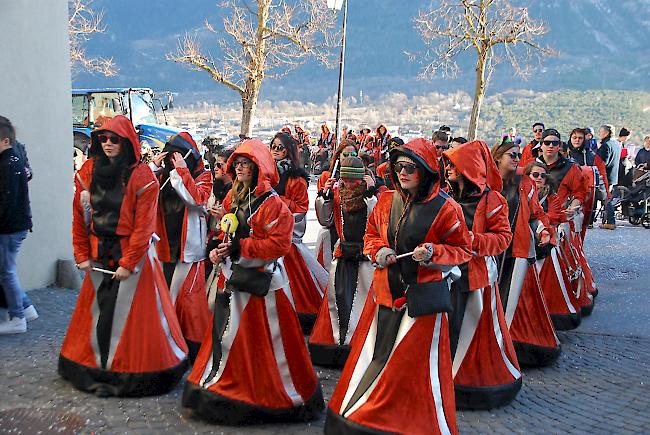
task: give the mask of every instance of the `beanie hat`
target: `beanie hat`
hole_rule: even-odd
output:
[[[350,156],[343,159],[341,164],[340,171],[340,175],[341,179],[345,179],[352,180],[362,179],[366,174],[365,168],[363,162],[361,158],[356,156]]]

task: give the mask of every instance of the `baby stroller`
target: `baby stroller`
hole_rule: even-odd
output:
[[[621,188],[622,198],[620,202],[621,208],[621,212],[628,220],[633,225],[637,225],[641,224],[645,229],[650,229],[650,215],[648,207],[648,201],[650,198],[650,171],[646,171],[645,173],[636,179],[632,188],[628,189],[624,187]]]

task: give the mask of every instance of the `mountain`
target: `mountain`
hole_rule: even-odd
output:
[[[528,81],[514,77],[508,65],[501,65],[494,74],[489,93],[494,93],[509,89],[525,89],[551,91],[565,89],[611,89],[650,90],[650,46],[647,39],[650,32],[650,0],[523,0],[529,5],[531,16],[544,21],[551,28],[543,40],[559,53],[556,57],[545,59]],[[165,60],[165,54],[175,50],[179,38],[187,32],[206,36],[204,44],[215,43],[202,29],[206,18],[218,28],[221,22],[221,8],[216,0],[160,0],[153,2],[138,0],[94,0],[94,9],[104,9],[107,32],[93,37],[87,44],[88,54],[113,57],[120,69],[119,76],[110,78],[80,72],[73,80],[74,87],[117,86],[147,86],[159,90],[169,90],[180,93],[176,100],[180,104],[200,100],[220,102],[237,100],[237,94],[211,81],[206,73],[189,71],[181,65]],[[404,51],[415,52],[422,51],[424,46],[412,26],[412,19],[428,2],[396,0],[350,0],[348,8],[348,38],[344,94],[358,96],[360,92],[373,97],[397,91],[410,95],[458,90],[473,91],[473,60],[470,56],[460,62],[462,72],[457,79],[436,78],[432,81],[419,81],[416,76],[421,65],[409,61]],[[281,80],[268,80],[264,83],[261,97],[267,99],[322,101],[336,93],[338,69],[327,69],[315,63],[308,63]]]

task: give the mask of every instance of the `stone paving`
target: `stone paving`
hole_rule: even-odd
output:
[[[510,406],[489,411],[458,411],[458,422],[461,433],[650,433],[650,328],[647,321],[650,311],[650,269],[646,255],[650,230],[626,227],[614,232],[595,230],[589,233],[587,251],[601,290],[594,313],[578,330],[559,334],[563,349],[562,356],[549,368],[525,370],[522,391]],[[181,385],[167,395],[138,399],[101,399],[76,390],[57,376],[56,367],[58,353],[77,294],[73,290],[48,288],[29,292],[42,317],[30,324],[27,334],[0,337],[0,433],[36,433],[21,424],[21,430],[8,432],[17,424],[16,413],[35,419],[61,415],[77,424],[81,422],[83,433],[130,433],[147,434],[180,433],[272,434],[322,434],[323,418],[310,424],[286,424],[237,428],[208,425],[187,415],[180,407]],[[338,371],[318,369],[326,398],[330,397],[338,377]],[[67,433],[59,427],[51,426],[50,430]],[[645,321],[645,325],[635,325],[634,321]],[[628,309],[633,313],[631,319],[626,316]],[[632,297],[635,306],[626,301]]]

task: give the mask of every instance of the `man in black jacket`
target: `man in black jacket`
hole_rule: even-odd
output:
[[[0,116],[0,282],[8,307],[8,319],[0,322],[0,335],[26,332],[26,321],[36,319],[38,315],[32,303],[21,287],[17,275],[16,261],[19,249],[28,232],[32,227],[31,211],[29,202],[28,185],[28,177],[25,161],[13,146],[15,142],[15,129],[7,118]]]

